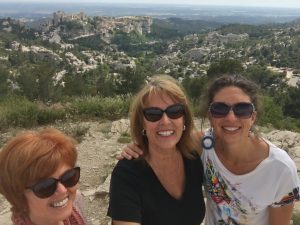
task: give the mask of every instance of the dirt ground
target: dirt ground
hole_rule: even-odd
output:
[[[109,133],[111,123],[106,123],[102,124],[98,123],[88,123],[89,130],[86,134],[84,139],[78,146],[79,158],[78,162],[82,170],[82,173],[80,185],[80,189],[84,197],[84,201],[88,222],[91,225],[106,225],[110,224],[110,219],[106,216],[108,201],[108,195],[106,191],[108,191],[108,187],[104,188],[103,193],[95,194],[85,194],[91,192],[93,192],[98,187],[105,182],[106,178],[110,175],[113,168],[117,161],[116,156],[124,144],[118,143],[119,134],[114,134]]]

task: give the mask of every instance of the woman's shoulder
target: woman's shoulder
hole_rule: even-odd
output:
[[[112,176],[116,175],[129,176],[139,176],[148,166],[148,164],[142,159],[134,159],[130,160],[125,159],[118,161],[112,172]]]
[[[270,157],[278,160],[281,161],[291,160],[291,158],[288,154],[286,150],[282,149],[279,147],[275,145],[271,142],[270,141],[266,141],[267,145],[268,143],[269,149],[269,153]]]
[[[85,215],[83,199],[80,191],[78,189],[76,195],[73,205],[73,212],[71,216],[70,215],[70,220],[74,220],[78,223],[73,223],[76,224],[83,225],[87,224],[87,221]]]
[[[200,168],[200,169],[204,168],[202,166],[202,162],[200,157],[199,152],[195,151],[193,152],[191,152],[191,157],[187,157],[183,156],[185,164],[188,166],[190,166],[194,167],[198,169]]]
[[[267,142],[268,146],[269,144],[269,158],[272,162],[278,166],[275,167],[283,169],[285,168],[289,170],[295,170],[295,166],[296,167],[294,162],[287,152],[287,151],[284,150],[278,147],[272,143],[268,141]]]

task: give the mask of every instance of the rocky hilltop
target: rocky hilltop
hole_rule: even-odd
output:
[[[55,127],[65,131],[72,129],[85,128],[86,131],[81,141],[77,147],[79,154],[79,159],[78,163],[82,170],[80,189],[82,193],[89,225],[106,225],[110,224],[110,220],[106,217],[106,213],[108,201],[108,191],[111,172],[117,161],[115,158],[124,144],[120,143],[120,137],[125,133],[129,131],[129,124],[128,120],[123,119],[118,121],[101,123],[95,122],[84,122],[69,124],[62,124],[55,126]],[[295,133],[288,131],[271,130],[273,131],[263,131],[263,136],[288,152],[297,165],[298,170],[298,174],[300,174],[300,133]],[[10,225],[10,210],[9,205],[1,195],[0,198],[0,225]],[[0,134],[0,141],[4,142],[6,140],[10,137],[15,134],[15,131]],[[300,213],[300,204],[297,202],[295,209],[295,213]],[[200,122],[196,121],[197,128],[200,128]]]

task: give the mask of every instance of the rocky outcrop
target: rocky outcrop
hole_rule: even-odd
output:
[[[203,63],[205,59],[208,55],[209,53],[209,49],[201,48],[194,48],[190,50],[183,55],[183,58],[188,61],[190,62],[195,61],[199,63]]]
[[[249,36],[247,33],[243,34],[235,34],[231,33],[224,35],[217,33],[219,32],[213,31],[215,32],[210,32],[207,36],[205,40],[206,43],[212,45],[218,45],[232,42],[241,41],[249,38]]]

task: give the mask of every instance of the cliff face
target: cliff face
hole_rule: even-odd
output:
[[[52,125],[68,134],[70,130],[78,130],[84,128],[86,131],[81,142],[77,146],[79,157],[78,164],[81,168],[82,173],[80,183],[80,187],[83,197],[86,216],[90,225],[106,225],[110,224],[110,219],[106,217],[107,206],[108,202],[108,191],[111,171],[117,161],[115,158],[120,151],[124,144],[118,142],[121,135],[129,131],[129,121],[124,119],[112,123],[110,122],[105,123],[89,122],[81,122],[70,124],[66,124]],[[278,146],[286,150],[295,162],[300,173],[300,133],[295,133],[288,131],[282,131],[274,130],[272,131],[263,133],[263,136],[271,141]],[[8,203],[4,200],[3,196],[0,196],[0,217],[1,225],[10,225],[10,208]],[[15,131],[14,132],[4,133],[0,134],[0,140],[3,142],[13,135]],[[300,205],[298,202],[295,207],[295,213],[300,213]],[[196,126],[200,129],[200,122],[196,120]]]

